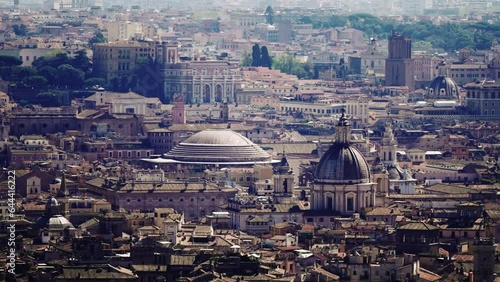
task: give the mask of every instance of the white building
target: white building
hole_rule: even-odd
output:
[[[149,116],[155,115],[155,112],[161,108],[161,103],[158,98],[147,98],[136,93],[132,92],[124,93],[112,92],[101,89],[97,91],[94,95],[87,97],[84,101],[86,108],[95,108],[110,107],[110,113],[119,114],[133,114]]]
[[[415,194],[415,187],[417,180],[413,178],[409,170],[400,167],[397,161],[397,144],[395,139],[391,128],[388,123],[385,128],[384,136],[380,148],[380,158],[387,171],[389,179],[389,185],[390,193],[411,194]]]
[[[433,5],[433,1],[431,0],[407,0],[399,2],[401,3],[402,14],[404,15],[411,16],[416,16],[423,15],[425,9],[432,9]]]
[[[122,21],[107,21],[103,23],[105,31],[103,33],[108,42],[113,42],[117,41],[128,40],[133,37],[137,35],[142,34],[142,24],[138,22]]]
[[[47,10],[58,10],[56,11],[63,10],[68,10],[73,8],[73,1],[71,0],[46,0],[44,3],[44,8]]]

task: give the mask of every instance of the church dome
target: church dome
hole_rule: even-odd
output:
[[[48,222],[48,226],[49,230],[63,230],[67,228],[74,228],[74,227],[71,222],[68,221],[64,216],[60,215],[55,215],[51,217]]]
[[[46,206],[58,206],[58,202],[54,197],[50,196],[47,201],[46,204]]]
[[[336,140],[326,153],[321,158],[315,170],[315,183],[334,184],[349,184],[370,183],[370,171],[368,163],[358,149],[350,145],[350,125],[345,115],[345,110],[342,108],[342,114],[336,127]]]
[[[240,134],[228,129],[208,129],[195,134],[179,144],[164,156],[166,158],[184,162],[220,163],[229,162],[271,162],[271,156],[260,147],[245,137]]]
[[[431,83],[428,89],[428,96],[434,98],[457,98],[459,94],[459,89],[457,85],[451,78],[444,76],[437,76]]]
[[[370,183],[370,172],[368,164],[360,152],[355,148],[345,144],[334,143],[330,149],[322,156],[316,168],[315,175],[315,183],[342,184],[349,184]]]

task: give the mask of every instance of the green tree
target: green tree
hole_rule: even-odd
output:
[[[19,24],[16,24],[12,26],[13,32],[18,36],[26,36],[28,33],[28,29],[26,25],[22,24],[18,25]]]
[[[79,50],[71,61],[71,64],[73,67],[82,71],[86,74],[89,74],[91,70],[92,65],[90,60],[87,54],[86,50]]]
[[[127,76],[122,76],[121,75],[120,80],[118,91],[121,92],[125,93],[129,91],[129,81]]]
[[[347,26],[349,22],[347,18],[347,17],[337,15],[333,15],[329,20],[328,22],[328,26],[333,28],[336,27],[343,27]]]
[[[36,102],[40,104],[41,106],[46,107],[58,107],[62,106],[63,102],[63,98],[61,94],[60,93],[50,92],[42,92],[36,95]]]
[[[162,71],[159,64],[155,62],[152,58],[148,56],[149,57],[137,57],[135,67],[128,83],[127,91],[131,89],[140,94],[149,97],[160,97],[163,92],[163,87],[162,80],[160,74]],[[120,81],[118,81],[118,85],[120,85]],[[124,84],[124,80],[122,84]]]
[[[245,50],[244,50],[241,55],[240,65],[243,66],[251,66],[252,64],[252,55],[249,51]]]
[[[106,43],[107,41],[107,40],[104,36],[102,32],[98,31],[89,41],[88,45],[91,49],[92,48],[94,44],[99,43]]]
[[[86,80],[85,79],[84,85],[87,87],[100,86],[104,86],[106,82],[106,80],[105,79],[96,77],[93,77]]]
[[[9,67],[18,66],[22,64],[22,60],[17,57],[13,56],[0,55],[0,66]]]
[[[59,86],[68,87],[68,88],[77,89],[82,87],[84,80],[84,73],[80,70],[79,70],[68,64],[63,64],[65,65],[60,65],[57,69],[57,81]]]
[[[274,23],[274,13],[273,9],[270,5],[268,6],[267,7],[265,13],[266,18],[266,22],[270,25],[273,25]]]
[[[261,57],[262,59],[261,50],[258,44],[255,44],[252,48],[252,66],[262,66]]]
[[[298,23],[307,24],[314,24],[314,23],[311,17],[309,16],[302,16],[298,21],[300,22]]]
[[[269,55],[268,50],[266,46],[262,46],[261,51],[261,66],[266,67],[268,67],[270,70],[272,67],[272,60],[270,56]]]
[[[112,91],[117,92],[119,91],[119,87],[120,83],[119,79],[116,77],[115,77],[111,79],[109,83],[109,87],[110,87]]]
[[[49,85],[56,85],[57,71],[57,69],[53,67],[49,66],[44,66],[42,67],[37,69],[38,76],[39,75],[45,77],[47,80]]]
[[[30,76],[23,79],[23,84],[28,88],[44,89],[47,87],[48,81],[45,77],[38,75],[33,75],[35,76]]]
[[[30,66],[14,66],[16,67],[12,67],[11,71],[12,71],[11,81],[19,82],[26,78],[26,77],[33,76],[37,74],[36,69]]]
[[[312,79],[315,75],[314,68],[313,64],[309,62],[305,63],[301,63],[296,59],[287,51],[287,52],[281,55],[273,60],[273,69],[278,69],[282,72],[289,74],[294,75],[301,79]]]
[[[421,41],[416,41],[412,42],[412,49],[418,51],[431,51],[433,48],[433,46],[431,42],[427,41],[423,41],[419,40]]]
[[[38,69],[39,69],[45,66],[49,66],[54,68],[58,68],[59,66],[67,64],[71,65],[72,61],[72,60],[68,55],[66,51],[62,50],[54,50],[54,52],[46,54],[45,56],[40,57],[33,61],[32,66]]]

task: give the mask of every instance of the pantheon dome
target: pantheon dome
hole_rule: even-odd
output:
[[[428,98],[432,98],[455,99],[458,98],[459,93],[459,89],[456,83],[450,78],[446,76],[437,76],[431,83],[428,89]]]
[[[169,152],[165,154],[163,158],[169,160],[180,163],[235,163],[272,163],[272,157],[259,146],[240,134],[228,129],[208,129],[195,134],[179,144]]]

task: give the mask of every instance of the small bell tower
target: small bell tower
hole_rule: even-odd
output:
[[[186,124],[186,112],[184,98],[181,94],[178,93],[173,96],[174,105],[172,109],[172,123],[175,124]]]
[[[273,172],[274,192],[274,196],[278,203],[290,203],[293,196],[294,184],[294,176],[293,171],[290,167],[285,153],[285,144],[283,144],[283,149],[282,158],[279,164],[275,167]]]
[[[397,159],[396,150],[397,145],[391,126],[390,122],[388,122],[385,127],[385,130],[380,149],[381,159],[382,162],[386,165],[390,165],[395,164],[397,163]]]
[[[225,101],[220,104],[220,122],[223,123],[227,123],[229,119],[229,109],[227,101]]]

